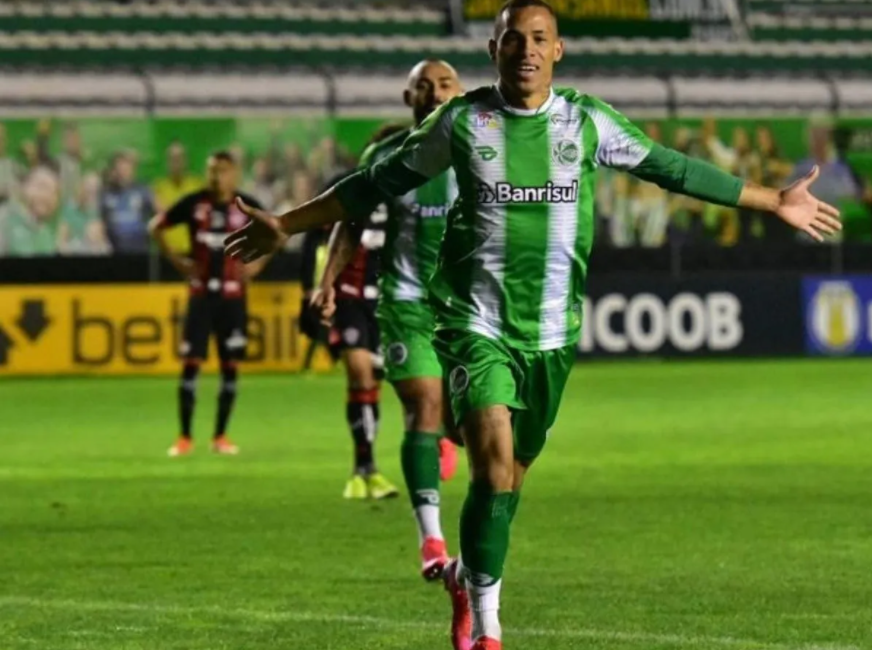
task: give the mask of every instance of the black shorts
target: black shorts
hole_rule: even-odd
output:
[[[207,359],[209,335],[215,335],[219,359],[223,361],[236,361],[244,359],[247,341],[246,327],[247,323],[247,311],[245,298],[228,299],[217,296],[190,296],[185,321],[180,353],[183,358]]]
[[[366,349],[377,355],[380,353],[380,335],[375,312],[376,305],[375,301],[348,299],[337,299],[336,304],[336,310],[333,317],[333,323],[329,336],[329,341],[331,352],[336,359],[343,350],[361,348]]]

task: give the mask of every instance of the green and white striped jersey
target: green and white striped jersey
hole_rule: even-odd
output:
[[[546,103],[536,110],[523,110],[508,106],[496,86],[480,88],[444,104],[410,135],[402,147],[338,190],[340,201],[349,209],[366,194],[398,196],[454,168],[460,193],[450,212],[437,266],[429,288],[438,328],[472,331],[522,350],[549,350],[576,343],[580,332],[582,303],[593,236],[595,172],[600,165],[626,170],[669,189],[727,203],[737,202],[742,182],[725,174],[708,169],[654,143],[622,115],[601,100],[570,89],[554,89]]]
[[[449,169],[401,196],[392,198],[386,202],[388,215],[385,244],[381,254],[380,303],[403,302],[418,302],[427,299],[426,285],[435,270],[440,246],[445,229],[447,215],[457,196],[457,185],[454,171]],[[411,130],[405,130],[372,145],[364,152],[360,162],[361,167],[373,165],[401,147]]]

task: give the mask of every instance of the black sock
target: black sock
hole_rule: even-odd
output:
[[[369,390],[350,390],[348,395],[347,412],[347,419],[354,442],[354,473],[368,475],[376,471],[373,448],[379,425],[379,389]]]
[[[186,438],[191,438],[191,426],[195,402],[196,382],[199,370],[199,364],[189,361],[184,364],[178,392],[179,402],[179,410],[181,429],[181,435]]]
[[[235,364],[225,364],[222,364],[222,381],[218,399],[218,410],[214,435],[216,438],[225,434],[236,396],[237,369]]]

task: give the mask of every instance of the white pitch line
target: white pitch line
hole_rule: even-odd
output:
[[[214,606],[181,606],[105,601],[101,602],[34,598],[26,596],[0,596],[0,608],[7,606],[19,606],[68,610],[136,612],[187,615],[204,614],[264,621],[282,621],[336,623],[403,630],[444,629],[434,624],[408,622],[372,616],[290,611],[279,612],[238,608],[230,609]],[[642,631],[623,631],[586,628],[554,629],[518,629],[508,628],[504,630],[508,636],[530,637],[558,637],[584,639],[605,639],[617,641],[642,640],[695,647],[720,648],[726,646],[762,649],[793,649],[802,648],[792,644],[781,645],[749,639],[719,636],[668,634]],[[849,648],[839,644],[818,643],[804,648],[844,649]]]

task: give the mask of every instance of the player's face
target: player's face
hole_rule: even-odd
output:
[[[77,155],[81,150],[81,139],[78,130],[74,128],[70,128],[65,131],[64,138],[64,150],[71,155]]]
[[[551,86],[554,66],[563,57],[563,42],[558,36],[556,22],[553,16],[543,7],[526,7],[519,9],[505,12],[498,27],[498,32],[489,44],[491,58],[496,62],[501,82],[524,97],[543,92]]]
[[[454,70],[440,63],[433,62],[426,65],[422,68],[417,76],[412,79],[409,87],[405,92],[404,97],[406,104],[412,108],[417,122],[421,122],[425,118],[439,106],[461,93],[461,86]]]
[[[181,174],[185,171],[186,165],[186,155],[184,149],[178,145],[173,145],[168,149],[167,156],[167,166],[170,174],[177,175]]]
[[[237,170],[235,165],[227,160],[221,159],[210,158],[207,167],[207,174],[210,191],[220,196],[228,196],[232,194],[236,191],[237,179]]]
[[[117,159],[115,167],[115,173],[117,182],[122,186],[126,186],[133,182],[135,177],[135,169],[133,160],[127,156],[122,156]]]

